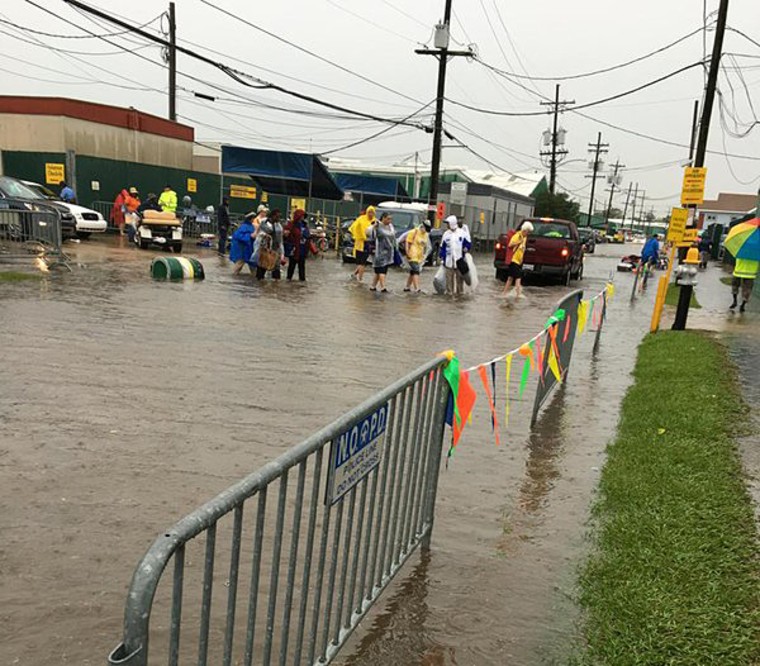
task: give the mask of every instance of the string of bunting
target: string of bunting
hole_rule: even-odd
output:
[[[453,349],[442,353],[449,361],[442,372],[451,390],[446,412],[446,423],[451,426],[452,436],[448,457],[452,456],[459,443],[465,425],[471,421],[477,394],[470,380],[471,374],[476,373],[480,379],[487,400],[496,446],[501,444],[500,425],[498,413],[496,364],[505,361],[504,387],[504,398],[505,404],[503,426],[508,427],[510,416],[510,388],[513,362],[523,360],[517,392],[518,399],[522,397],[531,374],[538,370],[540,381],[544,382],[544,352],[549,370],[559,384],[564,376],[558,342],[566,343],[575,326],[576,335],[583,335],[590,323],[597,330],[606,315],[606,305],[615,295],[615,287],[610,281],[602,291],[587,300],[581,299],[574,313],[559,308],[552,314],[541,331],[520,346],[490,360],[463,370]]]

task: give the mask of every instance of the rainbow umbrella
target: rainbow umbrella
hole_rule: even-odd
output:
[[[747,259],[760,261],[760,218],[755,218],[751,220],[737,224],[730,230],[724,242],[724,246],[732,255],[738,259]]]

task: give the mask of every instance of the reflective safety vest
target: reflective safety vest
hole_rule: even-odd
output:
[[[754,279],[757,277],[760,266],[760,261],[756,260],[737,258],[733,275],[734,277],[748,279]]]

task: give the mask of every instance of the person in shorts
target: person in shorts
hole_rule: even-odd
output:
[[[404,292],[408,292],[412,291],[416,293],[420,292],[420,274],[430,249],[429,233],[431,226],[429,221],[425,219],[424,223],[418,226],[407,234],[405,240],[405,249],[406,255],[409,265],[409,274]]]
[[[353,239],[354,245],[354,256],[356,268],[352,276],[360,282],[363,281],[364,272],[368,254],[366,244],[368,237],[368,233],[372,225],[376,222],[375,209],[373,206],[368,206],[365,213],[356,218],[350,226],[348,230]]]
[[[381,215],[380,223],[374,223],[368,236],[375,240],[375,253],[373,265],[375,275],[370,290],[375,291],[387,292],[386,279],[388,268],[394,264],[395,254],[397,250],[397,243],[391,215],[386,212]]]
[[[516,299],[522,297],[523,262],[527,244],[528,237],[533,230],[533,226],[531,222],[525,221],[517,232],[515,232],[509,241],[507,253],[512,255],[507,270],[508,275],[503,293],[504,296],[508,296],[513,286]]]

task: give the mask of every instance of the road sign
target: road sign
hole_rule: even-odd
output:
[[[673,208],[671,212],[671,216],[667,234],[667,241],[676,242],[680,242],[683,238],[688,219],[689,211],[685,208]]]
[[[352,425],[332,441],[330,457],[330,471],[327,502],[334,504],[378,465],[381,459],[390,405],[386,403],[373,412]]]
[[[451,182],[450,199],[450,203],[457,205],[465,205],[468,191],[468,183],[464,182]]]
[[[46,184],[58,185],[65,180],[65,165],[61,163],[45,163],[45,178]]]
[[[238,185],[232,184],[230,187],[230,197],[237,198],[252,199],[256,198],[256,187]],[[262,196],[262,201],[264,200]]]
[[[681,240],[675,244],[679,247],[689,247],[698,240],[698,231],[695,227],[691,227],[686,229],[683,235]]]
[[[704,192],[707,169],[704,167],[685,167],[684,174],[681,201],[682,205],[702,204],[704,200]]]

